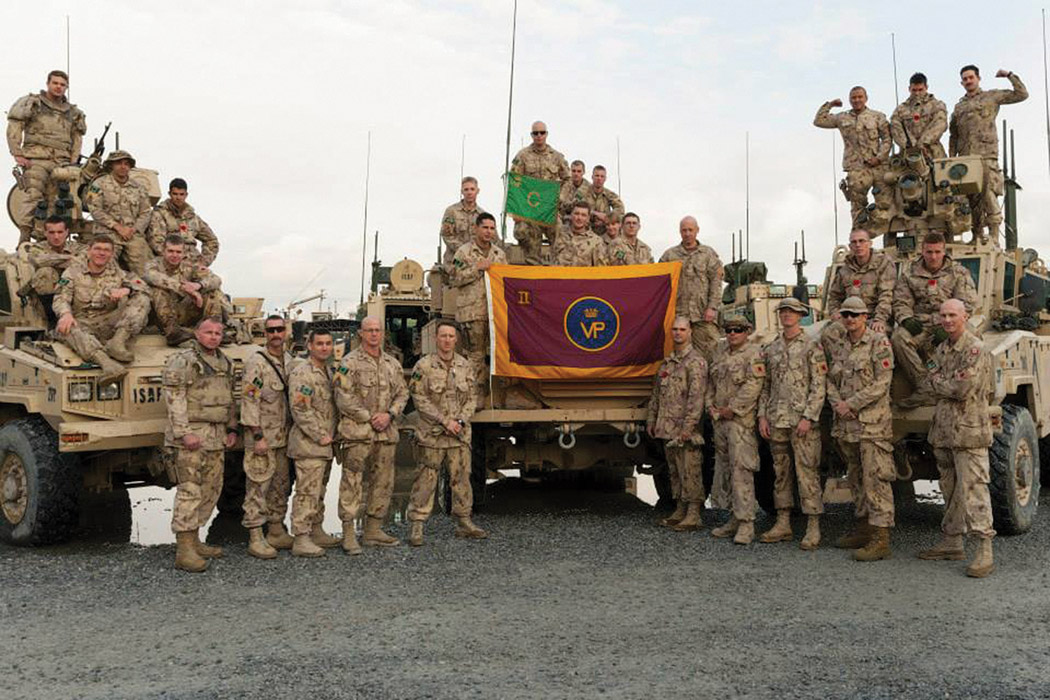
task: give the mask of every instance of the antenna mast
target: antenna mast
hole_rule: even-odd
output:
[[[749,132],[745,132],[745,232],[746,252],[746,259],[749,259],[749,215],[750,211],[749,202]]]
[[[463,134],[461,144],[461,160],[460,177],[462,182],[464,175],[465,151],[465,146],[466,136],[467,135]]]
[[[895,99],[896,104],[900,104],[898,88],[898,82],[897,65],[895,43],[895,34],[891,32],[891,45],[893,69],[893,80]]]
[[[621,198],[623,197],[620,158],[620,138],[618,134],[616,137],[617,171],[617,187],[618,193]]]
[[[66,70],[67,75],[71,75],[70,66],[71,66],[70,55],[70,19],[69,15],[66,15],[66,57],[67,61]],[[69,89],[67,84],[67,100],[69,93]]]
[[[360,304],[364,304],[365,275],[366,267],[367,237],[368,204],[369,192],[370,168],[371,134],[369,130],[367,138],[366,165],[366,174],[364,208],[363,235],[360,294]]]
[[[1047,74],[1047,52],[1046,29],[1046,12],[1043,8],[1042,15],[1043,58],[1044,66],[1044,94],[1046,117],[1048,161],[1050,163],[1050,94],[1047,94],[1048,83]]]
[[[501,219],[501,239],[506,241],[506,202],[509,185],[509,153],[511,134],[515,55],[516,47],[516,30],[517,0],[515,0],[513,9],[512,32],[511,60],[509,90],[506,147],[504,172],[503,176],[504,184],[503,209]]]

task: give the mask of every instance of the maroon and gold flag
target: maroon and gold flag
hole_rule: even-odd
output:
[[[681,266],[680,262],[608,267],[554,267],[495,265],[488,269],[487,281],[492,339],[492,371],[494,375],[539,379],[625,378],[652,375],[672,348],[671,328]]]

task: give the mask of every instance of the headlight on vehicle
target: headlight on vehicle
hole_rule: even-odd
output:
[[[92,400],[92,382],[75,382],[68,385],[68,398],[71,403],[87,402]]]
[[[110,383],[98,387],[97,394],[98,401],[110,401],[120,399],[121,394],[119,383]]]

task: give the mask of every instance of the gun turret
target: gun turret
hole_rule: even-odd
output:
[[[799,242],[795,242],[795,253],[793,263],[796,270],[796,283],[791,295],[807,306],[809,305],[808,281],[804,274],[804,268],[808,261],[805,259],[805,244],[804,229],[801,232],[801,256]]]

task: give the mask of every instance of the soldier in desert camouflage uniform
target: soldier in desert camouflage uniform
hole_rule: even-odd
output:
[[[776,524],[759,538],[764,543],[791,541],[793,537],[790,515],[793,506],[796,479],[802,510],[808,517],[807,530],[800,547],[810,550],[819,544],[819,521],[823,506],[819,475],[821,448],[819,418],[826,394],[827,363],[821,344],[806,335],[800,323],[802,317],[808,315],[807,307],[790,296],[779,303],[778,312],[782,333],[765,348],[766,376],[758,409],[760,435],[769,441],[775,470],[774,503],[777,513]]]
[[[366,503],[366,519],[362,539],[365,546],[397,546],[399,541],[382,530],[381,526],[388,511],[394,484],[394,460],[399,434],[396,422],[404,410],[409,395],[400,363],[382,349],[383,327],[381,319],[370,316],[362,321],[360,331],[361,345],[342,358],[335,372],[335,400],[339,413],[338,433],[341,444],[342,476],[339,491],[339,515],[343,525],[342,549],[350,554],[359,554],[361,550],[356,539],[354,520],[359,516],[362,503],[362,484],[364,472],[368,473],[368,491]]]
[[[592,183],[581,185],[577,190],[575,196],[575,202],[586,202],[590,208],[591,215],[590,224],[591,229],[599,236],[603,236],[606,232],[610,216],[614,214],[622,216],[625,210],[623,203],[617,194],[604,186],[607,176],[606,167],[597,164],[592,171]]]
[[[177,540],[175,567],[190,572],[201,572],[207,568],[207,560],[223,556],[221,548],[204,545],[199,538],[199,529],[207,523],[216,504],[222,488],[225,449],[233,448],[237,439],[237,423],[233,392],[233,364],[219,349],[223,329],[221,319],[207,317],[198,324],[192,346],[174,353],[166,362],[163,375],[164,398],[168,414],[165,446],[176,449],[177,488],[172,513],[172,528]]]
[[[549,146],[546,142],[548,134],[546,124],[538,121],[532,124],[532,144],[518,152],[512,161],[511,173],[559,183],[563,188],[570,177],[569,168],[563,155]],[[525,256],[525,263],[529,265],[538,265],[542,262],[540,256],[542,241],[545,234],[553,247],[558,236],[557,220],[552,226],[546,226],[515,217],[514,236],[519,243]]]
[[[477,203],[477,196],[480,190],[477,179],[472,176],[467,176],[462,179],[461,186],[461,200],[447,207],[443,213],[440,233],[444,248],[442,263],[446,274],[450,274],[454,256],[461,246],[467,243],[472,239],[475,225],[479,215],[486,212]]]
[[[934,352],[928,380],[937,402],[928,437],[936,458],[945,505],[941,541],[932,548],[921,553],[919,558],[937,560],[960,560],[964,558],[963,537],[967,533],[979,540],[977,550],[965,573],[973,578],[985,577],[994,571],[992,540],[995,536],[988,485],[990,480],[989,451],[993,438],[989,406],[995,394],[991,356],[978,338],[967,329],[968,314],[961,301],[952,298],[940,306],[940,319],[949,337]]]
[[[620,235],[606,248],[606,256],[610,265],[626,265],[649,264],[653,263],[653,257],[650,247],[638,238],[640,227],[640,218],[634,212],[629,212],[623,216]]]
[[[659,524],[677,531],[700,530],[705,498],[702,476],[702,459],[701,446],[703,442],[700,422],[703,415],[707,376],[707,363],[691,343],[691,326],[687,317],[675,317],[671,328],[674,349],[661,365],[653,380],[653,386],[648,408],[647,431],[650,437],[663,440],[671,482],[673,496],[677,503],[675,512]]]
[[[68,228],[65,220],[57,216],[51,216],[44,223],[45,240],[21,243],[19,249],[21,253],[34,269],[32,276],[18,294],[34,293],[40,300],[48,320],[48,326],[53,327],[57,321],[52,309],[53,301],[61,276],[76,257],[83,259],[86,252],[83,246],[69,241]]]
[[[891,484],[896,475],[893,458],[892,427],[889,393],[893,370],[892,348],[884,334],[867,327],[868,311],[860,297],[848,297],[840,308],[841,322],[846,330],[844,342],[829,349],[831,360],[827,389],[828,399],[835,415],[833,435],[847,464],[847,477],[854,495],[855,515],[858,520],[854,532],[839,539],[835,546],[856,550],[852,556],[859,561],[873,561],[890,557],[889,531],[894,525],[894,504]]]
[[[586,203],[579,202],[574,207],[571,217],[571,227],[557,238],[552,250],[551,264],[555,266],[603,266],[607,264],[606,249],[602,240],[587,227],[590,211]]]
[[[148,193],[130,177],[130,172],[135,166],[135,159],[126,151],[119,150],[111,152],[103,164],[104,174],[92,182],[87,191],[85,202],[92,216],[94,235],[106,234],[113,240],[116,247],[115,256],[127,269],[141,276],[147,262],[153,255],[146,238],[146,230],[152,214]]]
[[[945,152],[941,139],[948,126],[946,105],[928,92],[927,77],[921,73],[914,73],[909,80],[909,97],[894,110],[890,125],[892,137],[897,146],[902,149],[910,146],[920,148],[931,158],[945,158]]]
[[[996,118],[1001,105],[1021,102],[1027,99],[1029,93],[1020,78],[1012,73],[1001,69],[996,73],[996,77],[1008,78],[1012,86],[1011,90],[991,90],[985,91],[980,88],[980,73],[976,65],[966,65],[960,71],[961,83],[966,92],[954,107],[949,125],[949,156],[980,155],[983,163],[983,189],[980,194],[970,195],[974,236],[987,240],[988,235],[997,236],[1002,222],[1002,214],[997,198],[1003,194],[1004,182],[998,159],[998,135],[996,127]],[[980,235],[981,229],[986,229],[988,234]]]
[[[682,243],[667,250],[660,258],[660,262],[681,261],[682,267],[676,301],[676,314],[688,318],[692,325],[692,343],[709,363],[718,337],[716,322],[721,296],[723,271],[721,262],[714,249],[697,242],[698,224],[694,217],[688,216],[680,221],[680,232]]]
[[[211,227],[198,215],[193,207],[187,203],[188,187],[186,181],[181,178],[174,178],[169,185],[169,197],[159,203],[152,213],[146,239],[157,256],[163,256],[165,239],[170,235],[177,234],[182,237],[185,243],[185,255],[191,262],[208,267],[214,262],[219,251],[219,242]]]
[[[708,377],[705,402],[713,424],[716,454],[711,503],[717,507],[723,507],[731,501],[731,517],[727,523],[711,532],[714,537],[734,536],[734,543],[745,545],[753,540],[755,511],[754,474],[759,468],[758,444],[756,430],[756,412],[765,377],[765,365],[760,347],[748,339],[752,324],[742,316],[725,320],[726,339],[716,346]]]
[[[570,223],[569,219],[576,201],[576,192],[582,187],[591,185],[589,181],[584,177],[585,165],[582,160],[574,160],[570,165],[570,178],[562,186],[559,195],[559,211],[562,222],[567,227]]]
[[[224,299],[221,290],[221,279],[205,267],[200,266],[184,256],[186,244],[180,233],[169,234],[165,242],[161,257],[151,259],[146,265],[142,276],[149,286],[152,305],[159,326],[169,345],[176,346],[193,336],[186,326],[192,326],[201,318],[207,316],[222,317]]]
[[[476,396],[473,372],[469,361],[454,352],[457,339],[457,328],[450,321],[439,321],[436,330],[437,352],[423,357],[414,367],[410,383],[410,391],[420,418],[420,426],[416,433],[418,468],[411,491],[408,518],[411,523],[409,544],[417,547],[423,545],[423,525],[432,512],[438,472],[447,464],[452,494],[452,515],[456,521],[455,537],[484,539],[488,534],[472,522],[473,493],[471,485],[471,419],[475,410]]]

